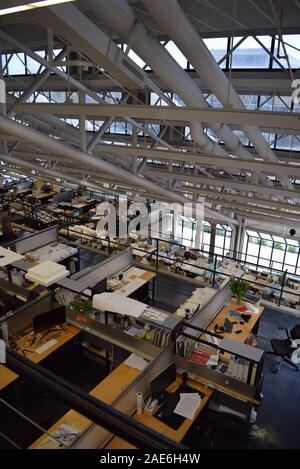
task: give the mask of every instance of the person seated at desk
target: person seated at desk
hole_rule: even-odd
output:
[[[16,238],[16,232],[12,225],[11,217],[11,213],[10,206],[8,205],[4,205],[1,214],[2,235],[4,240],[9,240],[15,238]]]

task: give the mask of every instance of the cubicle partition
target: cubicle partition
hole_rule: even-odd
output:
[[[74,194],[72,190],[67,190],[69,191],[64,191],[60,193],[54,195],[53,198],[53,202],[57,203],[62,202],[67,202],[71,200],[74,196]]]
[[[228,301],[232,295],[228,284],[224,288],[217,290],[215,294],[203,307],[199,309],[198,313],[195,314],[191,322],[191,324],[205,330],[214,319],[219,312]],[[184,331],[191,335],[197,335],[197,331],[188,328]]]
[[[32,324],[33,318],[49,310],[53,307],[53,300],[52,296],[50,292],[46,292],[44,296],[38,298],[27,303],[16,310],[13,315],[6,318],[6,322],[9,335],[20,336],[28,329],[32,328]]]
[[[76,273],[71,276],[71,280],[77,282],[82,285],[83,290],[91,287],[105,279],[108,278],[132,265],[133,261],[132,252],[132,248],[127,248],[127,249],[95,265],[87,267]]]
[[[14,243],[14,248],[16,252],[22,254],[33,251],[39,248],[58,241],[58,226],[54,226],[50,227],[41,231],[34,233],[30,236],[19,240]]]

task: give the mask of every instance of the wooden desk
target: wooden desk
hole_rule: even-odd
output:
[[[50,198],[55,195],[56,195],[56,192],[52,191],[47,193],[45,193],[33,194],[32,197],[34,197],[36,199],[41,200],[45,199]]]
[[[121,294],[127,297],[132,294],[137,290],[155,278],[157,274],[153,272],[147,271],[134,267],[130,267],[123,275],[125,276],[125,280],[119,280],[118,284],[110,287],[114,292]],[[135,280],[141,281],[135,285]],[[112,277],[118,277],[118,273]],[[109,280],[108,285],[109,287]],[[132,274],[131,272],[132,269]],[[124,272],[119,272],[122,273]]]
[[[252,315],[248,322],[242,325],[238,323],[233,325],[233,329],[232,332],[217,332],[223,336],[244,343],[246,339],[255,326],[259,319],[264,309],[264,306],[259,306],[259,313],[251,313],[249,310],[245,313]],[[238,304],[236,299],[231,298],[227,305],[225,305],[215,318],[209,325],[207,329],[210,331],[214,331],[215,325],[222,326],[224,325],[225,318],[230,310],[235,310],[245,304],[242,300],[240,304]],[[231,318],[232,322],[238,321],[235,317]],[[242,330],[242,333],[238,334],[234,332],[238,330]]]
[[[80,210],[89,207],[91,207],[98,203],[98,201],[93,199],[94,200],[86,201],[82,201],[75,204],[73,204],[71,208],[73,208],[77,210]],[[100,204],[100,201],[99,202]]]
[[[137,369],[133,369],[123,363],[116,368],[101,382],[90,392],[90,395],[98,399],[107,404],[111,405],[116,398],[137,378],[140,373]],[[64,424],[75,428],[81,432],[85,431],[93,422],[72,409],[71,409],[48,430],[48,433],[52,433],[60,427],[60,425]],[[50,448],[57,449],[62,449],[64,448],[50,438],[47,434],[44,434],[35,441],[29,448],[34,449]]]
[[[156,248],[151,245],[145,244],[140,247],[138,243],[132,243],[131,246],[132,250],[132,254],[136,257],[142,259],[149,256],[155,252]]]
[[[144,413],[141,415],[134,414],[133,418],[138,422],[143,424],[151,429],[160,433],[178,443],[181,442],[184,437],[198,416],[205,406],[212,394],[213,390],[205,387],[201,384],[193,380],[189,379],[188,384],[196,390],[200,391],[206,395],[201,399],[201,404],[192,420],[186,419],[179,428],[175,430],[159,420],[152,416]],[[114,437],[105,447],[105,449],[137,449],[133,445],[118,437]],[[175,391],[181,383],[181,378],[178,374],[176,381],[166,389],[171,393]]]
[[[33,332],[28,333],[19,339],[17,343],[19,346],[33,351],[31,352],[25,352],[25,356],[31,360],[35,363],[38,363],[48,356],[67,342],[72,339],[82,331],[78,328],[68,323],[65,327],[68,330],[55,337],[57,341],[52,347],[40,354],[36,353],[36,349],[37,349],[42,345],[53,338],[54,338],[54,333],[49,333],[45,339],[41,341],[39,340],[31,346],[27,345],[30,344],[34,336]],[[1,390],[18,378],[18,375],[9,369],[4,365],[0,365],[0,390]],[[18,353],[22,354],[21,349]]]
[[[26,195],[27,193],[27,195],[32,193],[33,189],[31,188],[25,188],[27,189],[23,189],[16,191],[18,192],[12,193],[17,196],[15,197]]]

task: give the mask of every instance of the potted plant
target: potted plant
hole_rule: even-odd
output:
[[[240,303],[242,298],[247,294],[250,288],[250,286],[248,282],[244,280],[240,279],[232,278],[230,284],[230,289],[233,295],[237,297],[237,300],[238,304]]]
[[[90,300],[76,299],[69,303],[69,308],[76,312],[83,314],[87,314],[91,312],[92,310],[92,303]]]

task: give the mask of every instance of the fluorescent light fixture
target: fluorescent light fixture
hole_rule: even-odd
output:
[[[13,7],[6,8],[4,9],[0,9],[0,16],[19,12],[33,9],[43,7],[45,7],[68,2],[74,1],[76,0],[43,0],[35,2],[26,4]]]

